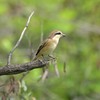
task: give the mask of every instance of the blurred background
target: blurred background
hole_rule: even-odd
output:
[[[19,89],[15,91],[18,92],[10,94],[7,98],[13,100],[100,100],[100,0],[41,0],[43,1],[37,0],[0,0],[0,44],[1,42],[0,49],[0,66],[6,65],[7,61],[7,57],[10,51],[13,47],[19,38],[22,31],[25,26],[30,13],[34,10],[35,12],[30,21],[29,26],[19,46],[15,51],[12,58],[11,63],[14,64],[21,64],[27,62],[29,62],[32,57],[31,55],[36,51],[40,43],[42,34],[43,34],[43,39],[45,39],[51,31],[55,30],[59,30],[66,34],[68,38],[62,38],[57,48],[54,53],[54,55],[57,59],[57,63],[60,75],[60,79],[56,77],[54,69],[52,65],[49,67],[50,71],[50,77],[43,83],[38,81],[41,74],[41,70],[37,69],[30,71],[18,86],[14,86]],[[6,86],[0,87],[0,100],[1,100],[2,96],[6,96],[5,95],[9,87],[8,83]],[[12,76],[0,76],[0,85],[5,83],[5,82],[9,81]],[[18,75],[14,75],[15,79],[18,83],[22,76],[22,74]],[[63,71],[66,64],[66,72]]]

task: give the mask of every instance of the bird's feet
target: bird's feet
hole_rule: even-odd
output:
[[[48,55],[51,61],[52,60],[56,60],[56,57],[54,57],[50,55]]]

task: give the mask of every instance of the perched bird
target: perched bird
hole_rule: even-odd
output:
[[[38,60],[36,59],[40,60],[38,59],[45,59],[43,58],[50,56],[48,57],[53,57],[51,55],[57,46],[60,38],[66,35],[64,34],[60,31],[54,31],[52,32],[51,32],[48,38],[41,44],[36,52],[35,57],[33,60]]]

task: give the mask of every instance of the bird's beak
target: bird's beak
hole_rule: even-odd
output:
[[[66,35],[64,34],[61,36],[66,37]]]

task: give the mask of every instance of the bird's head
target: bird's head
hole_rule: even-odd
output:
[[[53,31],[53,33],[52,31],[49,37],[49,38],[54,39],[58,39],[58,40],[62,37],[66,35],[64,34],[60,31]]]

